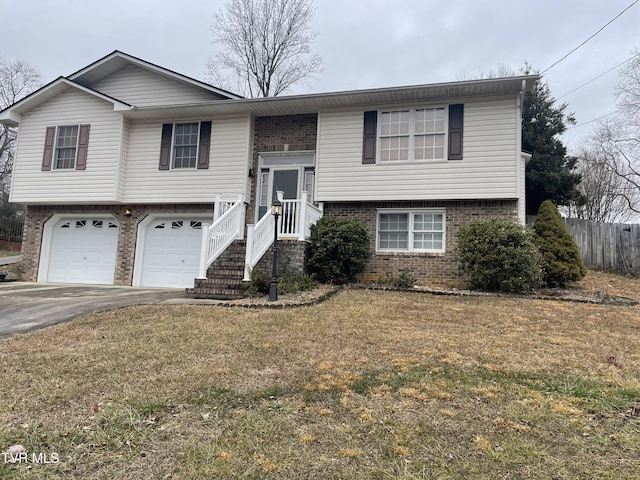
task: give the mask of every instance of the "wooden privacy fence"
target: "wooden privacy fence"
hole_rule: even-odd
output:
[[[23,220],[10,219],[0,218],[0,250],[14,250],[19,251],[21,246],[24,222]]]
[[[578,219],[566,218],[565,223],[569,232],[572,236],[578,247],[587,268],[614,271],[627,274],[640,275],[640,224],[610,224]]]

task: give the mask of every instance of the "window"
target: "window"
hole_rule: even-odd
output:
[[[176,124],[174,129],[173,152],[173,168],[195,168],[197,159],[198,139],[199,123],[187,123],[185,124]]]
[[[314,199],[313,196],[314,192],[314,188],[315,170],[312,168],[307,167],[304,171],[304,180],[303,191],[307,192],[307,203],[313,203]]]
[[[71,169],[75,168],[75,164],[78,139],[78,125],[72,126],[61,126],[57,128],[57,136],[55,146],[54,169]]]
[[[378,211],[377,247],[378,251],[403,251],[434,252],[441,253],[445,251],[445,210],[416,210],[414,211]]]
[[[434,107],[432,108],[415,108],[380,112],[379,151],[380,162],[400,162],[430,160],[445,160],[445,140],[447,124],[447,107]]]
[[[210,152],[212,125],[211,120],[201,122],[163,124],[160,147],[159,170],[186,169],[208,169]]]
[[[44,171],[59,170],[85,170],[87,165],[90,124],[78,125],[52,126],[46,128],[45,135],[44,151],[43,155],[41,169]]]

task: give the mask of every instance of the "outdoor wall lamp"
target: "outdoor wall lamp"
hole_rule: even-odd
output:
[[[132,210],[130,208],[126,208],[124,211],[124,215],[127,216],[131,216],[132,214]]]
[[[273,252],[272,271],[272,275],[269,293],[269,301],[275,301],[278,299],[277,294],[277,275],[278,253],[278,219],[281,212],[282,204],[280,199],[283,196],[284,192],[277,191],[276,198],[272,203],[272,213],[274,217],[274,233]]]

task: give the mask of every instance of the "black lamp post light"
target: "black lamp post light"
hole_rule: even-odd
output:
[[[278,219],[281,212],[282,203],[279,199],[280,192],[277,192],[276,198],[272,201],[272,213],[274,217],[274,234],[273,251],[272,274],[269,293],[269,301],[275,301],[278,299],[277,294],[277,281],[278,247]]]

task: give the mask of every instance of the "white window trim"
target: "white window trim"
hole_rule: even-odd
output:
[[[424,208],[420,209],[378,209],[376,215],[376,252],[387,253],[445,253],[446,249],[446,225],[447,221],[445,208]],[[442,249],[418,249],[414,248],[413,225],[413,215],[418,214],[425,214],[423,213],[442,214],[443,219],[442,238]],[[408,214],[408,249],[381,249],[379,243],[379,238],[380,218],[381,214]]]
[[[202,122],[200,121],[186,121],[182,122],[173,122],[171,145],[170,170],[184,171],[197,169],[198,163],[198,158],[200,150],[200,134]],[[198,126],[195,163],[193,167],[175,167],[175,141],[177,128],[177,125],[186,125],[188,124],[197,124]]]
[[[426,105],[409,107],[405,106],[394,107],[378,110],[378,116],[376,138],[376,163],[382,165],[392,165],[412,163],[440,163],[448,161],[448,146],[449,128],[448,124],[449,118],[449,104],[442,105]],[[443,158],[439,159],[433,159],[415,160],[415,135],[414,131],[415,117],[415,111],[423,109],[436,109],[438,108],[444,108],[445,116]],[[409,141],[408,154],[409,152],[408,160],[386,161],[381,161],[381,129],[382,127],[381,114],[400,110],[408,110],[410,115],[409,128]],[[385,136],[386,139],[394,136]]]
[[[53,153],[51,163],[51,170],[68,171],[76,169],[78,156],[78,152],[80,133],[80,124],[65,124],[56,126],[56,132],[53,149]],[[77,127],[74,161],[73,166],[69,167],[65,167],[61,168],[57,166],[58,162],[58,151],[60,147],[58,147],[58,141],[61,128],[65,128],[68,127]],[[72,148],[70,147],[62,147],[65,148]]]

